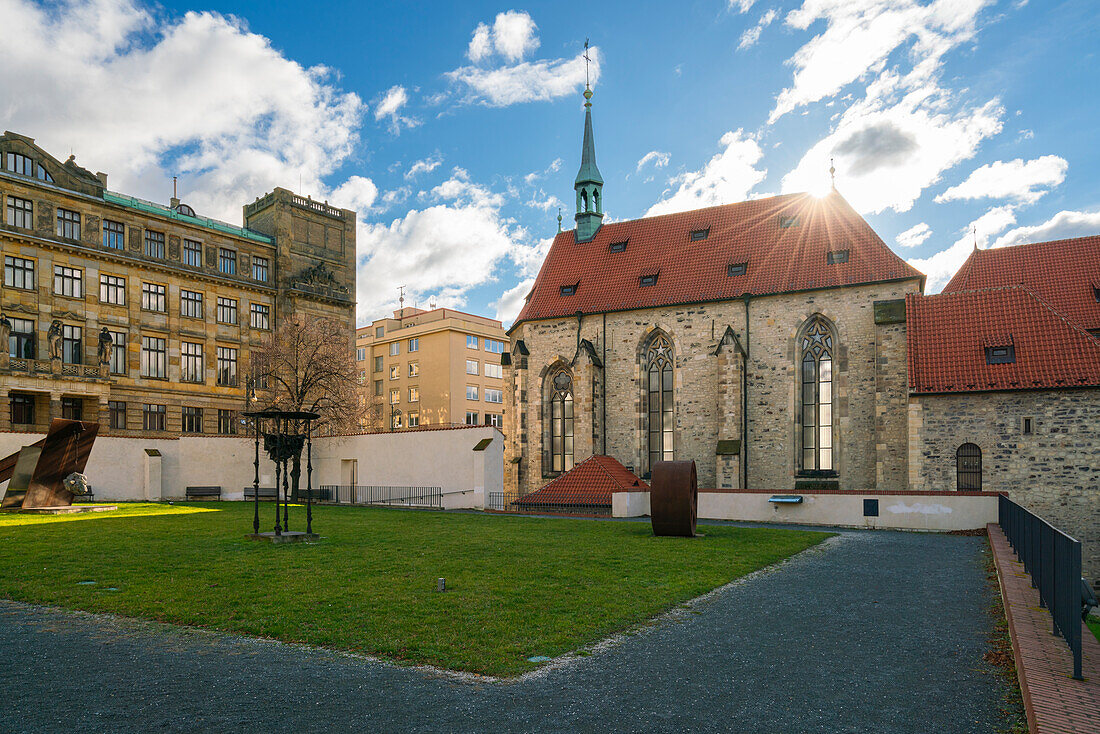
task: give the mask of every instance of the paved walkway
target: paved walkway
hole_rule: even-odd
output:
[[[976,732],[997,731],[1004,684],[982,660],[990,623],[986,611],[990,598],[981,561],[985,538],[886,532],[846,532],[839,538],[710,597],[691,611],[647,628],[598,653],[542,675],[510,683],[468,683],[415,670],[313,649],[154,624],[0,602],[0,730],[6,732],[511,731]]]

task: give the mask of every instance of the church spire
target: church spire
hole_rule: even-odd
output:
[[[591,113],[591,99],[593,95],[587,80],[588,64],[590,60],[588,54],[588,42],[586,38],[584,58],[586,62],[585,119],[581,164],[575,181],[576,203],[576,223],[575,238],[577,242],[586,242],[592,239],[599,228],[603,216],[602,205],[602,190],[603,180],[596,163]]]

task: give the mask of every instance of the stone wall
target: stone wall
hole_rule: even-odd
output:
[[[1024,391],[911,397],[909,404],[910,453],[909,460],[909,481],[911,490],[957,490],[956,450],[967,441],[978,445],[982,452],[982,490],[1008,493],[1009,497],[1082,542],[1084,575],[1094,580],[1100,579],[1100,389],[1071,389],[1051,391]],[[1032,434],[1024,434],[1024,418],[1031,418]]]

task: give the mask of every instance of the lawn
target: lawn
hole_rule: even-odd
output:
[[[176,505],[123,504],[117,512],[52,517],[0,514],[0,598],[171,622],[366,653],[401,661],[497,675],[516,675],[539,666],[529,656],[557,656],[644,621],[673,606],[821,542],[829,534],[791,530],[704,526],[702,539],[654,538],[648,523],[529,518],[373,508],[316,507],[315,528],[324,538],[316,544],[274,546],[245,539],[251,530],[252,504],[217,502]],[[304,529],[304,509],[291,507],[293,528]],[[274,506],[263,502],[261,510],[265,530]],[[435,592],[437,577],[446,577],[447,592]]]
[[[1090,615],[1086,621],[1087,626],[1092,632],[1099,642],[1100,640],[1100,617],[1092,615]]]

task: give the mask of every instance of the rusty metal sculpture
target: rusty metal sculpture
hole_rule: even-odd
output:
[[[63,419],[53,419],[45,438],[0,461],[0,482],[11,480],[0,505],[4,509],[38,509],[71,507],[75,494],[65,482],[74,473],[81,474],[84,470],[99,428],[97,423]]]
[[[695,461],[659,461],[653,468],[650,484],[650,497],[652,528],[655,536],[695,537],[697,514],[697,478]]]

